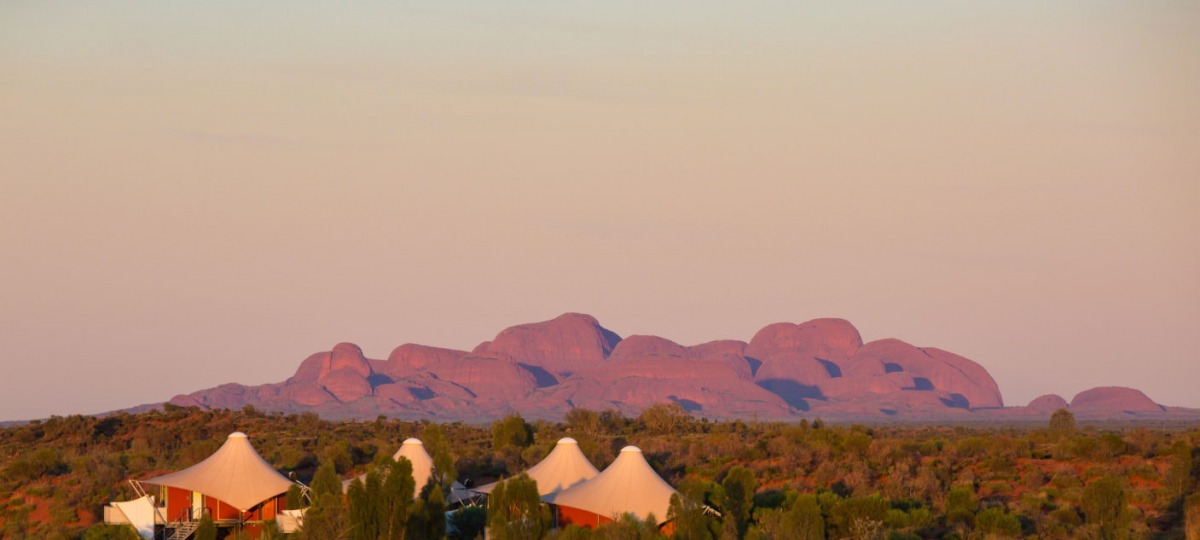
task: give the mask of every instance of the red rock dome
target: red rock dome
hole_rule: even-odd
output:
[[[549,321],[519,325],[502,330],[492,341],[481,344],[473,353],[480,355],[500,355],[510,357],[520,363],[540,367],[551,373],[565,376],[604,361],[622,338],[601,326],[596,319],[588,315],[568,313]]]
[[[1037,397],[1026,406],[1029,409],[1040,411],[1051,412],[1070,407],[1068,403],[1063,397],[1056,394],[1048,394]]]
[[[1159,412],[1164,409],[1139,390],[1125,387],[1098,387],[1081,392],[1074,397],[1071,403],[1071,411],[1080,413],[1097,412]]]

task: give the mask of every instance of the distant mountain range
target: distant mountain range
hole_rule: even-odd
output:
[[[570,408],[615,409],[633,416],[652,404],[674,402],[695,415],[718,419],[735,418],[922,421],[926,420],[1009,421],[1044,419],[1055,410],[1066,406],[1080,419],[1200,419],[1200,410],[1161,406],[1136,389],[1108,386],[1082,392],[1069,402],[1057,395],[1041,396],[1024,407],[1006,407],[999,388],[986,369],[971,360],[937,348],[917,347],[893,338],[863,343],[857,328],[843,319],[818,319],[799,324],[776,323],[759,330],[748,342],[726,339],[686,347],[656,336],[636,335],[623,338],[603,327],[592,316],[570,313],[549,321],[511,326],[469,352],[412,344],[400,345],[384,360],[366,358],[358,346],[345,342],[304,359],[293,376],[280,383],[250,386],[232,383],[171,398],[170,403],[182,406],[239,409],[249,405],[264,411],[313,412],[330,419],[370,419],[380,415],[408,419],[485,421],[516,412],[528,418],[560,419]]]

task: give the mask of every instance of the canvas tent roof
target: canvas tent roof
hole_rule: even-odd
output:
[[[393,456],[394,461],[404,456],[412,464],[414,483],[415,481],[414,497],[419,496],[421,490],[433,474],[433,460],[424,447],[421,440],[414,438],[408,438],[402,444],[400,448]],[[353,479],[343,481],[343,491],[347,490]],[[365,473],[355,478],[365,480]]]
[[[642,520],[653,514],[660,524],[667,520],[670,498],[676,491],[655,472],[646,461],[640,449],[633,446],[625,446],[612,464],[593,478],[559,492],[543,496],[542,502],[584,510],[605,517],[615,518],[624,513],[630,513]]]
[[[393,459],[397,460],[401,457],[405,457],[411,462],[413,470],[413,476],[415,483],[415,492],[419,493],[426,484],[433,473],[433,459],[424,447],[423,443],[419,439],[413,438],[408,438],[402,444],[399,450],[393,455]]]
[[[256,452],[244,433],[236,432],[229,435],[225,443],[213,454],[199,463],[181,471],[155,477],[144,481],[146,483],[183,489],[214,497],[244,512],[268,499],[286,492],[293,483],[279,473]]]
[[[472,500],[476,495],[473,490],[468,489],[459,482],[456,481],[451,484],[450,492],[446,498],[446,503],[449,505],[459,505],[466,504]]]
[[[577,441],[571,438],[564,438],[559,440],[553,450],[543,460],[526,471],[526,474],[537,482],[539,495],[545,495],[563,490],[596,476],[599,472],[587,459],[580,450]],[[480,487],[474,490],[480,493],[489,494],[498,483],[492,483]]]

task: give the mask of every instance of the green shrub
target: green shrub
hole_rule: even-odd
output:
[[[101,523],[92,526],[87,529],[82,537],[82,540],[141,540],[141,538],[132,526],[126,525],[114,525]]]

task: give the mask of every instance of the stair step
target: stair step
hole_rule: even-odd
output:
[[[191,537],[192,533],[198,528],[198,522],[181,522],[176,524],[175,523],[174,531],[172,535],[168,537],[168,540],[185,540]]]

